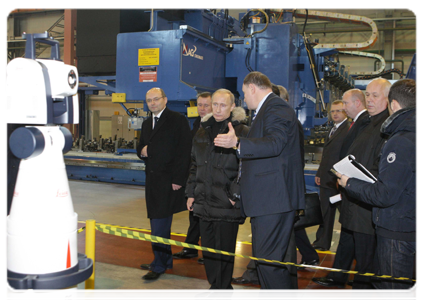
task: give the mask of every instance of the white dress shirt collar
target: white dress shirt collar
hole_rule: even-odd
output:
[[[257,115],[261,107],[264,103],[267,98],[272,92],[271,92],[267,94],[259,103],[256,110],[255,109],[255,114]]]
[[[356,117],[354,118],[353,122],[357,121],[357,120],[361,114],[365,112],[366,110],[367,109],[363,109],[362,111],[358,113]]]
[[[153,121],[152,126],[153,130],[154,129],[156,124],[154,123],[156,123],[156,119],[155,119],[157,116],[158,120],[161,116],[166,107],[163,109],[163,110],[156,115],[153,114],[152,123]]]
[[[156,117],[160,118],[161,116],[161,115],[166,108],[166,106],[162,111],[157,114],[158,115],[153,114],[153,118]]]
[[[344,120],[336,124],[337,123],[334,123],[334,127],[336,127],[338,129],[347,119],[346,117]]]

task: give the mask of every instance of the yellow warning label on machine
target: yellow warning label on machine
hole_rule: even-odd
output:
[[[189,118],[192,117],[197,117],[199,116],[197,107],[187,107],[187,115]]]
[[[139,49],[138,52],[138,65],[141,66],[159,65],[160,48],[145,48],[143,49]]]
[[[112,102],[123,103],[127,102],[126,101],[126,93],[113,93],[112,96]]]

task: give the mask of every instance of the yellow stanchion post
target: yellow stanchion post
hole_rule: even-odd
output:
[[[95,229],[95,220],[87,220],[86,223],[86,230],[85,253],[87,257],[93,260],[93,272],[91,276],[85,282],[85,289],[94,289],[95,285]]]

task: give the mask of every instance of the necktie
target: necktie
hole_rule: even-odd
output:
[[[154,121],[153,128],[155,127],[159,119],[158,117],[154,117]]]
[[[329,138],[334,134],[337,129],[337,126],[333,126],[330,132],[329,137]]]
[[[254,120],[257,115],[257,111],[254,111],[254,114],[252,120],[253,122]]]
[[[354,120],[350,125],[349,130],[350,130],[354,123]]]

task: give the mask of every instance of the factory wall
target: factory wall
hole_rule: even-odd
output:
[[[34,33],[42,33],[51,28],[54,24],[60,20],[64,13],[64,10],[53,10],[41,11],[35,10],[34,12],[20,13],[9,15],[7,24],[8,56],[8,62],[11,58],[18,57],[22,57],[25,52],[25,43],[21,38],[23,33],[33,34]],[[61,58],[63,58],[63,45],[64,39],[62,34],[63,28],[59,27],[50,34],[60,42],[61,48]],[[39,56],[39,58],[50,58],[50,47],[42,47],[46,49]],[[59,26],[63,25],[64,21],[60,21]],[[8,53],[14,53],[11,55]]]
[[[406,9],[398,10],[381,9],[379,10],[367,10],[363,9],[351,10],[334,9],[324,11],[342,14],[347,14],[366,17],[372,19],[377,25],[379,36],[375,44],[368,49],[361,51],[367,51],[371,53],[381,55],[386,60],[386,66],[385,70],[393,68],[403,70],[406,74],[413,56],[416,52],[416,21],[414,12]],[[369,38],[371,34],[370,27],[362,25],[341,23],[332,21],[309,19],[306,26],[306,33],[311,34],[311,40],[317,39],[321,43],[355,43],[363,42]],[[375,59],[358,57],[346,55],[340,55],[340,63],[350,68],[351,73],[360,72],[371,72],[375,70],[374,63]],[[302,31],[304,22],[304,18],[296,22]],[[392,79],[398,79],[401,77],[397,74],[392,74]],[[319,11],[321,9],[309,9]],[[391,60],[395,60],[395,62],[387,62]],[[408,30],[403,30],[405,26]],[[377,71],[380,65],[377,65]]]
[[[99,123],[99,134],[104,138],[108,138],[112,137],[112,115],[117,115],[115,114],[126,116],[127,114],[120,104],[112,103],[111,96],[105,95],[104,92],[99,92],[99,95],[90,95],[86,97],[87,105],[87,110],[98,110],[100,114]],[[134,103],[132,104],[127,104],[126,106],[128,109],[133,108],[143,108],[143,103]]]

